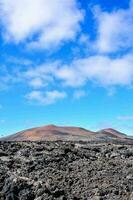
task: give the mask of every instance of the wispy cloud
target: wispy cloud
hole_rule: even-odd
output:
[[[75,59],[69,64],[63,64],[61,61],[45,63],[35,67],[35,66],[23,69],[23,70],[15,72],[10,76],[6,75],[6,70],[4,75],[1,79],[6,78],[6,82],[12,83],[20,82],[34,90],[35,89],[39,89],[47,88],[49,85],[55,91],[55,85],[60,87],[60,89],[69,87],[74,89],[75,88],[82,88],[89,82],[96,85],[101,87],[108,88],[109,91],[117,86],[122,86],[131,87],[133,82],[133,54],[128,54],[123,56],[114,58],[107,56],[103,55],[95,56],[91,56],[84,58],[79,59]]]
[[[20,58],[19,56],[19,58],[14,56],[10,56],[5,54],[4,57],[5,62],[11,64],[13,64],[19,66],[29,66],[33,64],[33,61],[29,59],[24,58]]]
[[[78,100],[79,99],[84,97],[88,94],[83,90],[76,90],[73,95],[73,98]]]
[[[36,102],[41,104],[44,105],[48,105],[53,104],[57,101],[61,99],[63,99],[67,96],[65,92],[60,92],[56,90],[52,91],[48,91],[44,92],[40,91],[33,91],[26,96],[26,98],[30,101]]]
[[[30,87],[35,88],[41,88],[45,87],[50,84],[54,82],[54,78],[53,75],[55,71],[56,73],[56,71],[60,65],[58,61],[54,61],[56,62],[49,62],[43,63],[40,65],[38,65],[34,67],[33,66],[28,68],[28,69],[22,71],[17,74],[17,75],[20,79],[23,83],[23,81],[29,85]]]

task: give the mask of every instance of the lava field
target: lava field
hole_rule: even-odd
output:
[[[0,142],[0,200],[67,200],[133,200],[133,144],[127,143],[101,143],[79,142],[65,142],[61,141],[49,142]]]

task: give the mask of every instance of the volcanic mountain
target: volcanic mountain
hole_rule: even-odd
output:
[[[1,138],[2,141],[55,141],[59,140],[68,141],[76,141],[80,140],[85,141],[103,141],[113,139],[113,140],[117,139],[122,140],[129,139],[129,137],[122,133],[110,128],[101,130],[96,132],[90,131],[86,129],[79,127],[67,127],[63,126],[47,125],[48,126],[36,127],[38,128],[33,128],[19,132],[17,133],[4,138]]]

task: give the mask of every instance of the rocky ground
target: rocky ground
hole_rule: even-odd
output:
[[[10,142],[0,142],[0,200],[52,200],[56,199],[63,200],[133,200],[133,144],[111,143],[103,143],[99,144],[83,142]]]

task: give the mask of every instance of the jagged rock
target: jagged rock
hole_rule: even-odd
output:
[[[120,200],[133,200],[133,144],[121,143],[115,141],[115,143],[108,143],[78,142],[65,142],[57,141],[55,142],[0,142],[0,200],[57,200]]]

